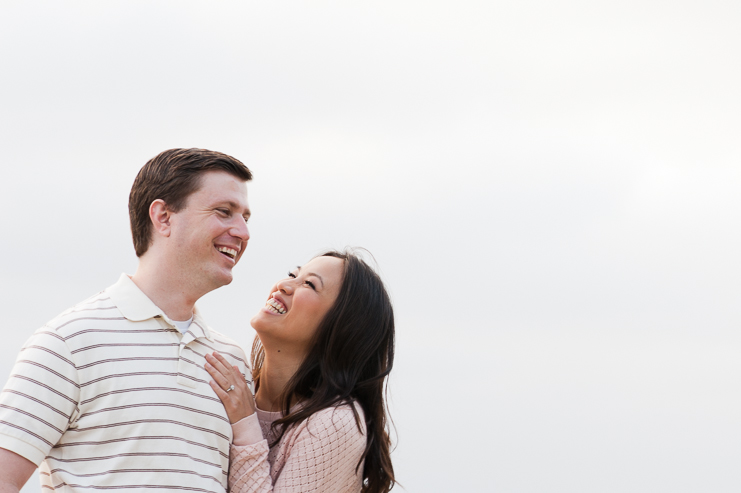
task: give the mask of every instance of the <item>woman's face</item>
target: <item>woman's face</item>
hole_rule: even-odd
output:
[[[317,257],[302,267],[294,269],[287,278],[280,281],[273,286],[264,307],[252,318],[251,323],[258,335],[267,352],[284,351],[302,356],[306,353],[310,342],[321,321],[333,305],[338,295],[343,279],[344,260],[333,257]]]

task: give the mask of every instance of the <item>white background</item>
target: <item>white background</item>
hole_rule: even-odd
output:
[[[741,3],[728,1],[429,1],[199,2],[185,1],[27,2],[4,0],[0,4],[0,308],[4,316],[0,379],[8,375],[18,349],[33,331],[62,310],[115,282],[122,271],[133,273],[137,265],[129,233],[126,197],[138,169],[152,156],[171,147],[203,147],[232,154],[253,169],[251,239],[232,284],[206,296],[199,305],[212,325],[249,348],[253,334],[248,322],[277,278],[326,248],[357,244],[372,251],[392,294],[397,316],[397,357],[389,388],[399,444],[393,455],[398,479],[408,492],[736,492],[740,485],[741,249]],[[39,492],[35,476],[23,492]]]

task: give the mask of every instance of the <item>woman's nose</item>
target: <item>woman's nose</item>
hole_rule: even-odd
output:
[[[295,279],[289,278],[277,282],[276,287],[280,292],[287,294],[292,294],[294,287],[292,281]]]

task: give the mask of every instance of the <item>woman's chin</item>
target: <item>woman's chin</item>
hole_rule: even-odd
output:
[[[267,312],[262,308],[258,313],[254,315],[250,322],[251,326],[257,331],[263,329],[270,324],[276,320],[276,316],[272,314]]]

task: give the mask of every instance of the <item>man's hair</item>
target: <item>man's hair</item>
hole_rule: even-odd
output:
[[[252,179],[252,173],[242,162],[225,154],[204,149],[190,148],[192,149],[172,149],[164,151],[148,161],[140,170],[133,184],[129,197],[129,215],[133,241],[137,257],[144,255],[152,242],[152,226],[149,214],[151,203],[158,199],[163,200],[171,212],[178,212],[185,207],[188,197],[200,188],[200,178],[207,171],[222,171],[228,173],[241,180],[248,181]]]

